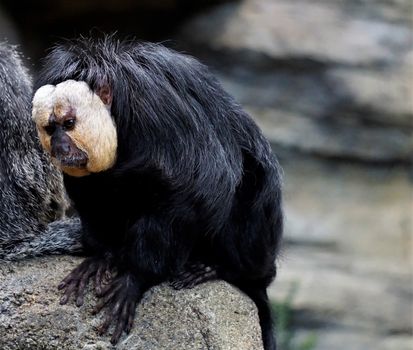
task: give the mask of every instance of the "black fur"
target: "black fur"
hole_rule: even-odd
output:
[[[267,141],[251,118],[232,97],[228,95],[204,65],[192,58],[156,44],[117,41],[110,36],[100,40],[82,39],[67,42],[54,48],[46,58],[37,85],[56,84],[69,79],[84,81],[96,92],[103,84],[109,84],[113,91],[112,114],[118,131],[118,157],[115,166],[110,170],[80,178],[65,176],[66,189],[74,202],[85,228],[84,243],[91,253],[99,256],[109,251],[120,273],[130,276],[128,284],[135,288],[138,300],[148,288],[181,273],[189,264],[200,263],[213,267],[217,276],[240,288],[254,300],[258,308],[266,349],[275,349],[270,312],[266,290],[276,274],[275,262],[282,232],[280,168]]]

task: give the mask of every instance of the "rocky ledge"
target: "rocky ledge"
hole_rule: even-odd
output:
[[[96,301],[90,292],[83,306],[78,308],[72,303],[63,306],[59,305],[60,293],[56,287],[61,279],[79,262],[79,258],[63,256],[36,259],[24,262],[0,264],[0,348],[4,350],[29,349],[146,349],[235,349],[239,350],[262,349],[262,344],[256,308],[250,299],[229,284],[219,281],[206,283],[189,290],[175,291],[166,284],[154,287],[145,294],[143,300],[138,306],[133,330],[128,336],[123,335],[117,347],[110,345],[109,336],[99,337],[94,329],[102,322],[103,315],[92,316],[91,311]]]

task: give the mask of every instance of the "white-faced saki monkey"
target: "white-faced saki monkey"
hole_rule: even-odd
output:
[[[95,310],[107,309],[107,315],[99,331],[104,334],[112,322],[116,324],[111,341],[116,344],[123,331],[129,332],[132,326],[136,304],[149,288],[164,281],[170,281],[175,288],[188,288],[211,279],[222,279],[234,285],[247,294],[257,304],[265,349],[276,349],[266,289],[276,274],[275,263],[282,232],[282,217],[280,168],[268,142],[252,119],[224,89],[203,64],[193,58],[156,44],[118,41],[112,36],[98,39],[83,38],[55,46],[46,58],[38,79],[33,104],[33,115],[43,147],[63,171],[65,187],[80,217],[83,227],[83,245],[90,256],[67,276],[58,287],[64,291],[61,301],[64,305],[73,294],[77,305],[81,305],[88,280],[94,278],[96,294],[101,298]],[[108,282],[108,272],[114,270],[112,276]]]

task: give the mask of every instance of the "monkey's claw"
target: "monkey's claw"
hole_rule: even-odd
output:
[[[196,263],[188,266],[181,272],[176,275],[173,281],[170,282],[170,285],[176,290],[193,288],[197,285],[217,278],[217,273],[215,269],[207,265],[200,263]]]
[[[111,324],[114,323],[115,328],[110,341],[114,346],[119,340],[124,330],[128,334],[132,328],[135,314],[136,306],[139,299],[139,288],[134,276],[130,274],[125,274],[116,277],[113,281],[102,289],[101,299],[92,312],[94,314],[98,314],[106,305],[106,311],[104,320],[97,330],[100,335],[102,335],[107,332]]]
[[[60,304],[63,305],[67,303],[72,295],[74,295],[76,305],[79,306],[83,305],[85,291],[89,281],[92,276],[95,276],[95,286],[96,294],[99,295],[105,284],[109,283],[110,273],[111,267],[109,259],[106,257],[91,257],[86,259],[68,274],[61,282],[58,286],[58,290],[65,290],[60,300]]]

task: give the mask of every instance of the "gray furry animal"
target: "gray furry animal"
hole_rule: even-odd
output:
[[[81,228],[78,218],[65,218],[65,212],[68,207],[61,174],[51,162],[49,156],[43,151],[38,139],[35,125],[31,118],[31,109],[32,87],[30,76],[22,63],[20,56],[13,46],[0,42],[0,200],[0,260],[14,260],[47,254],[68,253],[76,253],[81,251],[81,245],[79,240]]]

